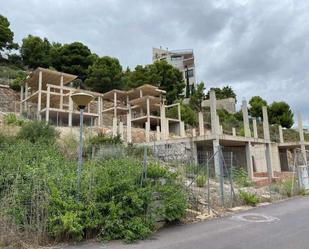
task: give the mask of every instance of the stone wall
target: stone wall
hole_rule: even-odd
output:
[[[8,87],[10,86],[4,85],[0,85],[0,111],[3,112],[19,112],[19,95],[13,90]]]
[[[230,113],[235,113],[236,111],[236,103],[234,98],[228,98],[226,99],[217,99],[216,101],[217,105],[217,109],[223,109]],[[210,107],[210,100],[205,100],[203,101],[202,102],[202,107]]]

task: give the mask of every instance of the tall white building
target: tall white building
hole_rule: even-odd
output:
[[[160,60],[165,60],[183,73],[184,80],[186,85],[186,87],[184,90],[184,95],[189,98],[190,93],[196,82],[195,81],[195,71],[194,54],[192,49],[176,50],[170,50],[158,48],[154,48],[152,49],[153,57],[153,62]]]

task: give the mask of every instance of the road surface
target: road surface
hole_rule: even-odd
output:
[[[89,242],[67,247],[65,249],[163,249],[167,248],[172,249],[309,249],[309,197],[301,197],[247,211],[233,216],[211,220],[188,225],[183,225],[175,226],[163,229],[153,235],[150,239],[133,244],[128,245],[121,242],[99,243]]]

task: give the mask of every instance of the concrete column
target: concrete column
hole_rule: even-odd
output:
[[[145,124],[145,139],[147,143],[150,141],[150,124],[151,123],[147,122]]]
[[[169,139],[169,123],[168,119],[165,119],[165,124],[166,122],[165,127],[165,131],[166,139]]]
[[[49,116],[50,100],[50,87],[48,84],[47,88],[46,103],[46,109],[45,118],[46,122],[49,122]]]
[[[178,110],[178,119],[180,122],[181,118],[181,113],[180,104],[179,102],[177,106]]]
[[[257,140],[258,136],[257,123],[256,118],[253,118],[253,128],[254,138],[256,138]]]
[[[159,141],[160,141],[161,137],[159,136],[161,135],[160,132],[160,126],[156,126],[156,140]]]
[[[194,127],[192,130],[192,137],[196,137],[196,129]]]
[[[117,94],[118,93],[114,92],[114,118],[118,119],[117,118]]]
[[[112,134],[113,137],[117,136],[117,118],[114,117],[113,119]]]
[[[262,107],[263,117],[263,125],[264,139],[270,142],[269,124],[268,119],[267,107],[265,106]]]
[[[37,117],[40,121],[41,119],[41,107],[42,91],[42,71],[40,71],[39,74],[38,90],[38,96],[37,111]]]
[[[24,99],[25,99],[24,103],[24,107],[25,111],[29,111],[28,110],[27,100],[26,100],[28,97],[28,82],[25,82],[25,95]]]
[[[220,120],[218,114],[216,119],[217,123],[217,129],[216,127],[217,131],[217,134],[222,135],[222,131],[220,125]]]
[[[23,105],[22,101],[24,100],[24,87],[22,84],[20,92],[20,114],[22,114],[23,110]]]
[[[70,89],[69,102],[69,109],[68,122],[68,126],[71,127],[72,127],[72,123],[73,109],[74,108],[73,105],[73,101],[71,97],[71,96],[73,93],[72,89],[71,91]]]
[[[131,107],[129,106],[127,117],[127,143],[132,143],[132,139],[131,126]]]
[[[193,163],[198,164],[198,154],[197,147],[196,143],[191,140],[192,155],[192,159]]]
[[[97,102],[98,106],[98,126],[101,126],[99,127],[103,126],[103,115],[102,111],[103,101],[102,97],[98,97],[98,104]]]
[[[199,134],[200,136],[204,136],[204,124],[203,113],[201,112],[198,113],[199,127]]]
[[[280,124],[279,127],[279,139],[280,143],[284,143],[283,132],[282,126]]]
[[[150,100],[151,99],[147,98],[146,103],[147,117],[147,122],[149,126],[149,131],[150,129]]]
[[[220,163],[220,158],[219,143],[219,139],[214,139],[213,142],[213,148],[214,158],[214,162],[215,174],[218,179],[219,179],[221,174],[220,175],[221,170]]]
[[[61,86],[60,91],[60,109],[63,109],[63,93],[64,79],[63,75],[61,75],[60,80],[60,88]]]
[[[233,126],[232,131],[232,135],[234,136],[238,135],[236,134],[236,130]]]
[[[251,138],[249,137],[251,137],[251,133],[249,123],[248,111],[247,106],[247,102],[248,101],[244,100],[242,102],[242,107],[243,119],[244,129],[245,137]]]
[[[253,180],[253,164],[252,157],[251,144],[249,141],[247,144],[246,142],[245,152],[246,150],[246,155],[247,171],[249,179]]]
[[[123,141],[124,137],[124,131],[123,122],[119,122],[119,134],[122,141]]]
[[[298,116],[298,126],[300,141],[301,149],[302,157],[303,155],[304,164],[307,164],[307,160],[305,144],[303,128],[302,119],[301,113],[299,111]]]
[[[165,108],[165,104],[163,103],[161,103],[160,110],[160,118],[161,134],[161,139],[164,139],[162,140],[166,139],[166,123]]]
[[[266,142],[266,151],[265,149],[267,167],[269,179],[270,179],[270,182],[274,176],[274,173],[272,167],[272,156],[270,135],[269,128],[268,118],[267,107],[265,106],[262,107],[263,117],[263,123],[264,139]]]
[[[223,135],[223,126],[222,125],[218,126],[221,128],[219,130],[221,135]]]
[[[217,118],[216,105],[216,96],[214,91],[210,91],[210,95],[209,93],[210,99],[210,104],[211,120],[211,132],[216,135],[216,133],[217,135],[219,130]]]
[[[185,137],[186,136],[185,129],[185,125],[183,121],[180,121],[180,135],[181,137]]]

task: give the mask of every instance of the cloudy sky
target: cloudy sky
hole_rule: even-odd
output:
[[[123,66],[135,67],[135,65],[151,63],[152,55],[152,47],[167,47],[171,49],[181,49],[190,48],[195,51],[197,80],[205,82],[207,87],[230,85],[235,89],[239,100],[259,94],[269,102],[281,100],[287,101],[291,105],[294,112],[302,112],[304,121],[308,124],[309,110],[309,1],[303,0],[195,0],[90,0],[0,0],[0,13],[8,17],[17,42],[21,42],[22,38],[29,34],[46,37],[51,41],[57,41],[63,43],[78,41],[85,43],[91,50],[99,55],[107,55],[117,57]]]

